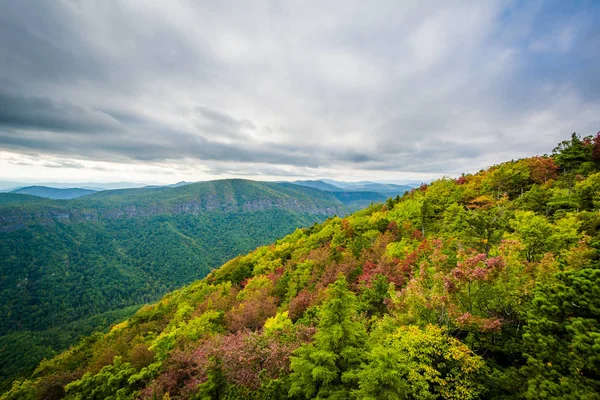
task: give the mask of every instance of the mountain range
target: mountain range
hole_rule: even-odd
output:
[[[97,192],[94,190],[78,188],[56,188],[44,186],[28,186],[11,191],[11,193],[31,195],[44,198],[57,199],[72,199],[88,195]]]
[[[97,191],[123,189],[136,188],[146,188],[175,187],[187,185],[195,182],[180,181],[176,183],[162,185],[154,184],[150,185],[139,183],[124,182],[104,183],[81,183],[76,185],[64,183],[50,183],[30,185],[14,182],[0,182],[0,192],[8,192],[34,195],[40,197],[54,199],[68,199],[80,197]],[[381,183],[368,181],[358,182],[347,182],[323,179],[325,180],[303,180],[291,182],[302,186],[313,187],[321,190],[334,192],[341,191],[352,191],[373,192],[381,194],[388,197],[397,195],[418,186],[414,184],[399,185],[387,183]],[[279,183],[289,183],[287,181]]]
[[[0,181],[0,192],[8,192],[20,189],[21,188],[31,186],[42,186],[54,188],[79,188],[97,191],[102,190],[111,190],[118,189],[137,188],[150,185],[148,183],[132,182],[80,182],[76,183],[60,182],[28,182],[30,183],[14,181]]]
[[[83,190],[31,187],[10,193],[0,193],[0,290],[2,318],[0,324],[0,376],[6,378],[29,369],[41,360],[70,345],[82,335],[100,330],[132,313],[142,304],[154,301],[166,292],[203,277],[214,268],[231,258],[331,216],[344,215],[364,204],[385,200],[382,195],[372,192],[339,191],[329,192],[290,183],[273,183],[242,180],[220,180],[215,181],[92,192],[71,200],[56,200],[37,197],[82,194]]]
[[[94,333],[69,350],[39,364],[33,375],[15,382],[2,399],[306,399],[317,398],[356,399],[597,399],[600,387],[598,344],[600,327],[600,136],[581,138],[576,135],[558,145],[552,155],[510,161],[455,179],[445,178],[346,216],[333,216],[228,261],[201,279],[165,295],[160,301],[144,306],[105,333]],[[226,213],[267,211],[274,204],[313,216],[331,212],[340,201],[332,193],[290,184],[270,184],[242,181],[213,182],[209,187],[191,185],[163,190],[171,195],[147,200],[138,191],[126,196],[134,215],[113,212],[120,195],[98,193],[71,203],[96,204],[98,221],[122,221],[105,249],[118,245],[120,254],[129,254],[127,243],[138,232],[145,238],[130,248],[151,247],[152,257],[141,257],[137,271],[123,264],[118,279],[132,278],[150,268],[164,252],[184,252],[198,234],[188,226],[163,216],[150,232],[132,218],[159,209],[175,217],[193,190],[202,206],[224,204],[217,208]],[[185,271],[191,260],[159,269],[152,279],[165,279]],[[19,291],[48,264],[44,260],[24,278],[9,285]],[[64,275],[83,253],[71,253],[63,259]],[[39,311],[28,303],[13,322],[27,321],[28,315]],[[88,287],[76,304],[87,303],[100,293]],[[89,237],[76,237],[80,246],[90,246],[102,235],[95,233]],[[271,232],[283,221],[265,218],[265,232]],[[54,222],[61,231],[81,224],[63,222],[66,218]],[[219,252],[218,241],[207,242],[208,249]],[[17,270],[18,253],[8,259]],[[81,285],[95,275],[74,279]],[[79,205],[78,216],[92,209]],[[61,281],[47,289],[62,287],[69,282]],[[229,229],[220,241],[237,233]],[[27,246],[38,246],[40,241],[28,241]],[[14,244],[0,250],[7,255]],[[190,240],[173,240],[183,234]],[[9,308],[2,315],[15,316]],[[254,214],[244,214],[244,222]]]

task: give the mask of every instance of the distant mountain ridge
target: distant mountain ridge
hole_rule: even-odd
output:
[[[63,223],[89,221],[103,221],[123,218],[148,217],[159,215],[199,214],[209,212],[222,212],[227,213],[261,211],[269,209],[286,209],[313,215],[325,215],[344,214],[356,208],[339,199],[333,194],[315,189],[298,185],[234,179],[202,182],[171,187],[150,187],[101,191],[93,193],[84,197],[63,202],[40,201],[32,203],[25,207],[15,202],[14,194],[0,194],[0,205],[5,197],[10,197],[12,202],[0,211],[0,232],[8,232],[35,224],[52,224],[58,221]]]
[[[85,189],[79,188],[56,188],[44,186],[28,186],[11,191],[11,193],[26,194],[40,197],[44,198],[55,199],[72,199],[77,198],[91,194],[96,192],[96,190]]]
[[[369,181],[355,182],[345,182],[326,179],[321,180],[301,180],[293,182],[294,184],[311,187],[330,192],[345,203],[354,205],[357,209],[366,207],[373,202],[382,202],[391,197],[402,195],[414,187],[406,185],[387,184]]]
[[[180,184],[167,186],[109,190],[94,192],[82,197],[64,201],[56,201],[27,199],[29,206],[23,207],[13,193],[0,193],[0,205],[4,204],[6,209],[0,209],[0,232],[9,232],[37,224],[49,225],[58,222],[65,223],[87,221],[102,221],[122,218],[149,217],[157,215],[199,214],[205,212],[246,212],[282,208],[312,215],[342,215],[367,206],[372,203],[383,202],[389,197],[383,193],[339,190],[335,191],[326,191],[313,187],[291,183],[262,182],[238,179],[221,180]],[[275,195],[268,202],[263,198],[265,194]],[[244,193],[237,197],[233,193]]]
[[[320,180],[299,180],[292,183],[303,186],[316,188],[322,190],[335,192],[344,190],[339,187],[325,182],[326,181]]]
[[[8,192],[31,186],[43,186],[62,189],[69,188],[78,188],[92,190],[96,191],[144,187],[149,185],[149,183],[131,182],[76,182],[78,183],[70,182],[41,182],[43,181],[31,182],[5,181],[0,181],[0,192]]]
[[[373,191],[381,193],[403,193],[412,189],[415,186],[407,185],[401,185],[386,183],[382,183],[366,181],[358,182],[348,182],[330,181],[332,185],[339,187],[345,190],[362,191]]]

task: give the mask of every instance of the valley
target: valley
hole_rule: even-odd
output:
[[[333,194],[302,186],[240,180],[222,180],[171,187],[145,188],[103,191],[73,200],[51,200],[24,194],[0,193],[0,295],[3,300],[0,309],[4,317],[0,322],[0,376],[6,379],[30,369],[42,359],[50,356],[76,342],[80,337],[105,328],[130,315],[141,305],[155,301],[163,294],[207,275],[213,268],[238,255],[291,233],[297,228],[309,226],[333,215],[343,215],[354,209]]]

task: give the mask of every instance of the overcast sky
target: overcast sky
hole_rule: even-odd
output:
[[[575,131],[585,136],[600,131],[600,2],[596,1],[372,1],[266,1],[0,0],[0,179],[22,181],[102,181],[119,180],[157,182],[235,177],[258,179],[333,178],[349,180],[425,179],[474,171],[505,160],[550,152],[556,143]]]

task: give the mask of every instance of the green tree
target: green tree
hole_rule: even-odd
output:
[[[395,331],[380,338],[380,333],[376,330],[372,338],[376,343],[366,357],[367,361],[359,373],[359,389],[352,394],[361,399],[384,399],[388,400],[411,399],[476,399],[485,391],[481,379],[486,369],[483,359],[473,354],[470,349],[456,339],[446,335],[443,329],[429,324],[423,331],[415,326],[398,327]]]
[[[496,193],[497,198],[501,197],[503,193],[509,194],[510,198],[514,198],[518,195],[522,193],[525,188],[532,183],[531,179],[529,166],[525,163],[521,161],[513,161],[502,164],[489,173],[488,182],[491,187]]]
[[[523,338],[524,342],[524,355],[527,359],[527,364],[522,370],[527,379],[526,399],[600,399],[600,270],[588,268],[577,271],[556,273],[557,283],[543,285],[537,288],[533,302],[533,306]]]
[[[578,183],[575,187],[575,191],[579,198],[580,204],[583,209],[591,210],[600,208],[600,173],[596,173],[589,176],[583,181]]]
[[[592,138],[588,137],[582,140],[579,135],[573,133],[570,140],[565,140],[559,143],[553,150],[553,158],[560,168],[563,173],[568,174],[578,172],[583,163],[591,162],[592,156],[592,151],[593,147],[591,143],[586,145],[586,142]]]
[[[216,400],[224,398],[227,387],[227,383],[223,373],[221,364],[218,359],[212,358],[211,361],[213,364],[207,373],[207,380],[198,386],[198,392],[190,399],[195,400]]]
[[[386,300],[390,299],[389,290],[390,285],[387,277],[381,274],[376,274],[373,278],[370,286],[365,285],[362,291],[359,307],[361,311],[366,312],[367,318],[373,316],[381,317],[387,310]]]
[[[115,356],[113,365],[108,365],[102,368],[98,373],[94,375],[88,372],[79,380],[70,383],[65,387],[66,399],[81,400],[110,400],[125,399],[130,394],[132,389],[127,383],[128,379],[136,372],[130,363],[123,363],[121,357]]]
[[[528,261],[537,261],[546,252],[550,250],[550,237],[552,233],[552,226],[545,217],[537,215],[530,211],[517,211],[514,218],[509,223],[510,227],[514,230],[514,234],[521,240],[525,247],[525,256]]]
[[[493,208],[489,209],[482,209],[473,211],[463,214],[466,225],[458,234],[465,243],[475,248],[479,251],[488,254],[492,247],[500,243],[506,224],[506,220],[503,210],[498,208]]]
[[[328,299],[323,305],[319,313],[320,322],[313,343],[300,347],[291,359],[291,367],[292,371],[290,395],[302,398],[345,399],[349,397],[350,392],[355,386],[355,372],[361,362],[367,335],[363,324],[356,320],[357,314],[357,303],[356,296],[350,291],[345,277],[340,276],[335,283],[331,284],[327,290]]]

